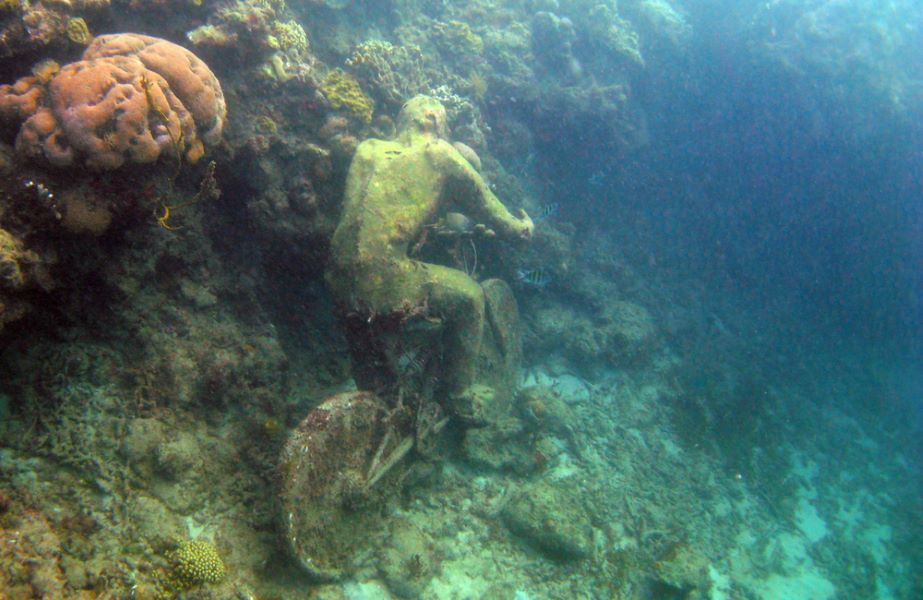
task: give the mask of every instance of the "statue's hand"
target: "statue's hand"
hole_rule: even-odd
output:
[[[524,240],[528,240],[532,238],[534,231],[534,224],[532,220],[524,210],[520,208],[517,215],[521,225],[520,230],[519,237]]]

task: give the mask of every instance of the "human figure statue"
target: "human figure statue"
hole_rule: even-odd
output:
[[[523,210],[515,217],[502,204],[472,165],[449,142],[445,107],[433,97],[417,96],[406,103],[398,117],[396,138],[392,141],[369,139],[359,144],[346,179],[344,212],[333,236],[326,278],[340,314],[344,317],[357,386],[375,391],[387,386],[388,365],[369,337],[377,322],[402,322],[421,315],[438,319],[441,325],[442,365],[439,384],[450,401],[463,396],[474,382],[485,317],[485,296],[480,284],[460,270],[415,260],[408,255],[413,244],[419,241],[442,210],[456,207],[475,221],[492,229],[498,237],[511,240],[531,238],[535,225]]]

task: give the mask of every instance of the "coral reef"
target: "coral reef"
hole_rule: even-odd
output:
[[[595,314],[560,305],[539,308],[526,320],[530,329],[530,346],[536,350],[562,358],[580,372],[589,373],[611,367],[630,368],[650,361],[657,349],[657,332],[649,312],[639,305],[624,301],[606,302]]]
[[[417,45],[394,45],[389,42],[378,40],[370,40],[356,45],[345,64],[361,83],[373,94],[376,99],[384,104],[398,107],[414,96],[429,91],[430,83],[424,69],[422,51]]]
[[[356,79],[344,71],[334,70],[329,73],[320,86],[320,90],[334,109],[342,110],[346,114],[364,124],[370,124],[374,110],[374,103],[364,92]]]
[[[606,51],[611,52],[620,57],[630,65],[643,68],[645,63],[640,46],[640,38],[631,23],[618,14],[616,10],[603,4],[599,4],[593,7],[587,16],[587,30],[593,37],[594,41],[602,46]]]
[[[532,17],[531,28],[532,49],[537,59],[556,75],[564,75],[577,79],[581,74],[581,67],[574,56],[572,46],[577,37],[573,22],[567,17],[560,17],[556,14],[541,10]]]
[[[15,238],[7,231],[0,229],[0,283],[6,289],[21,289],[27,283],[26,266],[29,262],[34,262],[37,258],[34,254],[24,250],[20,241]]]
[[[61,563],[62,551],[61,542],[53,526],[44,515],[36,511],[29,511],[12,519],[4,519],[0,526],[0,564],[6,567],[0,571],[0,589],[11,597],[64,598],[64,585],[65,579]]]
[[[46,261],[36,251],[28,250],[22,241],[7,230],[0,228],[0,333],[2,333],[4,325],[22,318],[31,308],[31,303],[25,299],[27,291],[36,288],[48,290],[53,286],[47,272]]]
[[[220,582],[226,576],[226,568],[217,550],[213,544],[203,540],[188,540],[181,543],[179,547],[169,553],[168,558],[171,564],[171,571],[172,579],[179,589],[185,589],[204,584]]]
[[[61,214],[61,223],[62,227],[72,233],[99,236],[107,231],[113,220],[113,216],[110,204],[104,199],[95,194],[91,188],[84,186],[69,188],[60,194]]]
[[[313,69],[313,59],[307,34],[301,24],[295,19],[283,0],[240,0],[218,5],[206,23],[186,33],[187,37],[195,46],[218,57],[218,51],[225,60],[230,56],[240,63],[252,68],[264,79],[280,84],[292,78],[308,76]]]
[[[447,22],[436,21],[432,25],[432,39],[444,57],[451,62],[462,65],[470,65],[475,63],[482,53],[484,46],[482,38],[474,32],[469,23],[454,20]]]
[[[66,65],[46,83],[36,76],[25,77],[12,85],[0,86],[0,120],[6,124],[22,122],[16,141],[16,152],[27,157],[43,157],[56,166],[69,166],[82,163],[92,168],[106,170],[116,169],[127,161],[141,163],[155,162],[163,152],[194,163],[204,153],[204,144],[215,144],[220,138],[226,115],[226,106],[220,85],[210,69],[190,52],[165,40],[132,34],[118,34],[97,37],[84,53],[81,61]]]
[[[692,35],[692,30],[682,6],[676,6],[668,0],[642,0],[638,5],[637,9],[639,16],[639,21],[646,26],[646,31],[654,38],[664,39],[674,46],[680,48],[689,42]]]
[[[826,374],[840,397],[862,370],[808,357],[761,340],[766,322],[726,320],[731,293],[707,298],[695,273],[670,269],[659,251],[684,236],[669,226],[675,205],[654,191],[650,158],[690,148],[653,146],[645,153],[647,109],[660,134],[677,99],[708,100],[715,87],[687,65],[722,74],[734,57],[704,66],[688,51],[700,17],[673,0],[306,0],[123,0],[108,10],[109,0],[0,0],[0,68],[11,83],[0,95],[0,597],[91,598],[518,598],[763,597],[767,581],[797,582],[806,569],[834,581],[838,597],[872,598],[885,580],[895,597],[923,597],[906,577],[920,561],[918,528],[893,525],[920,522],[918,493],[895,491],[889,480],[913,481],[912,460],[893,461],[898,425],[864,437],[867,420],[829,411],[805,391]],[[853,21],[839,18],[841,2],[816,2],[796,15],[794,2],[762,3],[746,29],[757,78],[805,64],[815,74],[852,72],[900,116],[918,85],[881,66],[917,38],[871,4]],[[401,107],[421,92],[433,98],[413,125],[433,128],[443,139],[411,134]],[[672,185],[716,189],[716,178],[678,176],[679,161],[664,160]],[[856,101],[847,108],[868,115],[867,131],[884,130],[890,114]],[[749,364],[762,353],[783,364],[779,377]],[[550,284],[516,283],[516,272],[548,273]],[[534,228],[503,209],[496,198],[535,216]],[[852,84],[825,86],[827,101],[856,90]],[[474,383],[458,394],[441,393],[454,380]],[[873,389],[861,401],[891,402],[888,393]],[[534,231],[529,248],[508,241]],[[91,35],[142,30],[165,40],[127,34]],[[861,140],[861,128],[835,127]],[[394,167],[369,174],[372,161]],[[856,466],[841,478],[840,460]]]
[[[272,33],[267,39],[267,45],[271,48],[276,48],[292,56],[303,58],[306,57],[309,50],[309,45],[307,35],[301,25],[296,20],[289,20],[285,21],[277,21],[272,24]]]
[[[52,0],[29,2],[14,0],[4,0],[0,5],[0,59],[11,58],[38,52],[50,47],[70,43],[82,46],[87,44],[92,37],[86,19],[101,19],[110,5],[110,0],[69,0],[64,2]]]

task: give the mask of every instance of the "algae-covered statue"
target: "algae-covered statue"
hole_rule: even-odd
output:
[[[394,359],[376,345],[373,330],[378,322],[382,331],[418,316],[438,323],[441,330],[441,368],[438,376],[443,397],[462,398],[474,382],[485,317],[485,296],[481,285],[461,270],[414,260],[407,254],[441,212],[457,209],[495,232],[498,237],[510,240],[531,238],[535,225],[523,211],[515,217],[502,204],[472,165],[447,140],[446,112],[439,100],[419,95],[405,104],[398,118],[396,138],[392,141],[370,139],[359,145],[347,176],[344,212],[333,237],[327,276],[329,287],[345,320],[356,382],[361,389],[380,391],[394,385]]]

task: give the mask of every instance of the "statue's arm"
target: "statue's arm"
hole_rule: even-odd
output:
[[[359,145],[352,159],[346,181],[345,197],[347,205],[364,196],[363,189],[367,183],[371,175],[374,168],[374,162],[373,158],[377,147],[379,143],[378,140],[366,140]]]
[[[534,228],[533,220],[520,208],[518,216],[514,216],[495,195],[483,178],[451,145],[443,142],[438,149],[444,168],[448,171],[449,177],[447,184],[454,187],[452,197],[469,216],[495,230],[501,237],[527,239],[531,238]]]

